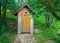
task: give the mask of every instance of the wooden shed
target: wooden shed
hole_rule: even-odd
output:
[[[25,4],[21,6],[15,13],[16,16],[18,16],[18,34],[22,34],[29,33],[33,34],[33,19],[30,11],[32,11],[34,15],[34,13],[35,13],[33,9],[27,4]]]

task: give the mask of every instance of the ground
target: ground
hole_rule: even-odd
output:
[[[30,34],[22,34],[18,35],[15,39],[14,43],[37,43],[37,42],[34,37]]]

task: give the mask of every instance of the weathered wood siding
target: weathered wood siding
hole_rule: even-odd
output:
[[[30,19],[30,32],[32,36],[33,34],[34,22],[31,14]]]
[[[30,13],[27,8],[24,8],[18,13],[18,31],[19,31],[19,27],[20,27],[20,30],[21,32],[30,32]],[[27,14],[27,16],[24,16],[25,13]],[[26,12],[27,12],[27,13]]]
[[[21,34],[22,24],[21,13],[19,11],[18,16],[18,35]]]

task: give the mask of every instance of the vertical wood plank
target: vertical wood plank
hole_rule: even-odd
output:
[[[19,11],[18,16],[18,35],[21,34],[22,24],[21,25],[22,22],[21,17],[21,13]]]
[[[22,32],[30,32],[30,12],[26,9],[28,8],[24,8],[21,10],[22,16]],[[25,12],[27,12],[27,16],[23,16],[25,15]]]
[[[30,21],[30,32],[33,36],[33,25],[34,25],[32,16],[31,14]]]

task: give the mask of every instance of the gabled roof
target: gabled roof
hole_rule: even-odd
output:
[[[14,14],[14,15],[18,15],[16,14],[23,9],[25,7],[26,7],[34,13],[36,13],[29,5],[25,3],[25,4],[18,8],[18,9]]]

